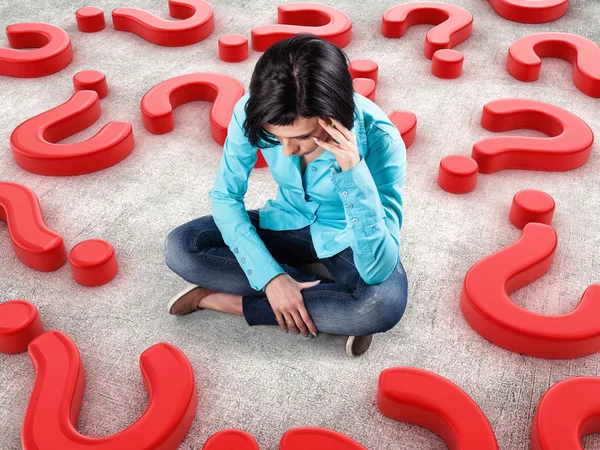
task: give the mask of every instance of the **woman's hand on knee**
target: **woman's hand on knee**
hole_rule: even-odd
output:
[[[317,330],[305,306],[301,290],[319,284],[320,280],[305,282],[298,282],[286,273],[278,275],[269,281],[265,289],[268,300],[274,312],[279,325],[284,331],[288,332],[288,328],[297,333],[301,332],[304,336],[308,336],[308,332],[317,335]]]

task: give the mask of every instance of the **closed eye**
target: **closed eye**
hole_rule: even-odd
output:
[[[303,137],[297,139],[301,140],[305,140],[309,138],[310,138],[310,134]]]

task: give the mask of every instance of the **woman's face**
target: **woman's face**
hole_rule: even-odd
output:
[[[318,124],[318,117],[312,117],[310,118],[299,118],[294,124],[286,126],[281,126],[265,124],[263,128],[269,133],[275,136],[282,145],[283,153],[287,156],[293,155],[298,156],[307,155],[318,149],[319,147],[312,138],[314,136],[323,141],[332,142],[329,135],[325,129]],[[321,117],[328,123],[331,123],[327,117]]]

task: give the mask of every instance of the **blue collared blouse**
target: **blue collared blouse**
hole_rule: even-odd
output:
[[[355,92],[355,122],[351,131],[355,134],[360,162],[350,170],[341,171],[333,153],[327,150],[308,164],[302,175],[299,156],[284,156],[281,144],[261,150],[273,177],[279,185],[276,198],[268,200],[259,210],[259,224],[262,229],[287,230],[299,229],[309,225],[315,250],[319,258],[325,258],[336,254],[351,246],[356,267],[366,284],[378,284],[386,279],[400,262],[400,229],[402,224],[403,204],[402,195],[404,187],[406,163],[406,148],[399,132],[386,115],[374,102]],[[251,223],[244,204],[244,198],[250,173],[257,159],[257,149],[250,144],[244,134],[245,105],[251,93],[247,93],[236,103],[213,188],[209,191],[213,218],[222,235],[224,241],[232,251],[245,273],[252,288],[259,291],[274,277],[285,272],[268,250]]]

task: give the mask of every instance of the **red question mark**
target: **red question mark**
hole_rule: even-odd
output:
[[[0,48],[0,75],[25,78],[45,76],[59,71],[68,66],[72,60],[73,56],[71,42],[67,33],[59,27],[44,23],[29,22],[9,25],[5,28],[9,44],[13,49]],[[19,50],[35,46],[36,50]]]
[[[569,0],[488,0],[493,8],[498,14],[506,19],[517,22],[535,24],[553,21],[563,16],[567,11],[569,4]]]
[[[238,80],[230,76],[217,73],[193,73],[175,77],[160,83],[152,88],[143,96],[140,106],[144,125],[147,130],[155,134],[162,134],[172,131],[174,127],[173,109],[183,104],[193,101],[209,101],[213,103],[210,113],[210,128],[213,139],[220,145],[224,145],[227,135],[228,127],[232,117],[235,104],[244,94],[244,87]],[[259,150],[256,167],[263,167],[267,164]]]
[[[67,258],[66,251],[62,237],[56,233],[48,229],[43,222],[39,200],[33,191],[24,185],[10,182],[0,181],[0,220],[7,222],[10,237],[16,254],[23,263],[36,270],[45,271],[54,271],[64,264]],[[69,254],[69,261],[74,279],[79,283],[86,286],[97,286],[107,283],[115,277],[118,271],[118,265],[113,246],[107,241],[100,239],[88,239],[77,244]]]
[[[149,404],[145,413],[134,423],[126,429],[112,436],[92,438],[79,434],[75,427],[77,423],[85,387],[85,370],[77,347],[65,333],[53,330],[42,333],[39,319],[32,321],[32,316],[37,317],[37,309],[29,302],[19,300],[0,303],[0,351],[13,336],[13,349],[25,343],[24,332],[29,331],[30,342],[23,350],[28,350],[36,372],[36,378],[24,419],[22,434],[23,450],[80,450],[91,448],[98,450],[139,449],[175,450],[187,434],[194,419],[197,406],[196,384],[192,367],[184,353],[173,345],[163,342],[150,347],[140,357],[140,366],[144,385],[150,396]],[[9,329],[9,333],[2,335],[2,328]],[[34,325],[22,325],[30,322]]]
[[[351,19],[344,12],[332,7],[314,3],[293,3],[278,6],[278,25],[272,25],[262,26],[252,29],[251,34],[252,48],[256,51],[263,52],[276,42],[290,37],[298,33],[308,32],[327,40],[342,48],[348,45],[351,39],[352,25]]]
[[[584,164],[589,158],[594,140],[594,135],[590,127],[581,119],[568,111],[556,106],[535,100],[521,99],[499,99],[486,104],[483,109],[481,123],[484,128],[496,132],[518,129],[532,129],[548,134],[552,138],[516,137],[495,137],[478,142],[473,146],[472,158],[460,155],[454,155],[443,158],[439,165],[438,184],[447,191],[454,193],[464,193],[472,191],[476,184],[478,171],[484,173],[490,173],[506,169],[541,170],[546,171],[562,171],[575,169]]]
[[[532,450],[583,450],[580,439],[587,434],[600,432],[600,378],[594,377],[574,377],[559,382],[550,387],[539,402],[532,425],[530,440]]]
[[[443,78],[454,78],[460,75],[462,68],[463,57],[458,51],[448,51],[471,36],[473,17],[466,9],[453,5],[441,3],[420,2],[398,5],[387,10],[382,17],[382,34],[387,37],[392,38],[402,37],[410,26],[417,24],[431,24],[438,25],[427,32],[425,44],[425,56],[429,59],[433,59],[432,72],[437,76]]]
[[[214,16],[213,9],[210,4],[203,0],[168,0],[170,17],[183,19],[179,21],[171,21],[160,18],[153,14],[138,8],[116,8],[112,13],[114,29],[131,32],[155,44],[165,46],[182,46],[194,44],[208,37],[214,29]]]
[[[509,49],[506,64],[508,72],[514,77],[522,81],[532,81],[538,79],[542,63],[541,57],[555,57],[569,61],[573,66],[573,79],[577,88],[589,96],[597,98],[600,96],[600,47],[592,41],[583,37],[567,33],[542,33],[524,37],[513,43]]]
[[[451,450],[497,450],[498,446],[494,433],[485,415],[474,401],[459,387],[440,375],[421,369],[409,367],[395,367],[384,370],[380,373],[377,394],[377,405],[382,414],[396,420],[415,424],[426,428],[440,436]]]
[[[119,162],[131,153],[134,147],[133,131],[130,123],[111,121],[90,139],[74,144],[57,144],[55,143],[90,126],[98,119],[101,113],[99,98],[105,96],[107,92],[105,77],[100,71],[83,71],[75,75],[73,79],[76,91],[68,101],[23,122],[11,134],[10,141],[15,161],[24,169],[37,174],[54,176],[79,175],[104,169]]]
[[[600,284],[591,285],[585,291],[578,306],[571,313],[563,315],[540,315],[521,308],[511,301],[509,294],[525,286],[545,274],[552,264],[557,245],[557,233],[549,224],[555,204],[549,195],[551,202],[546,202],[538,190],[538,194],[515,197],[511,214],[511,220],[522,215],[514,214],[515,209],[533,211],[547,223],[525,223],[521,237],[517,242],[508,247],[488,256],[471,267],[465,276],[460,302],[463,315],[472,328],[488,340],[508,350],[541,358],[575,358],[592,354],[600,351],[600,324],[597,319],[600,315]],[[522,227],[524,220],[518,220],[517,225]]]

